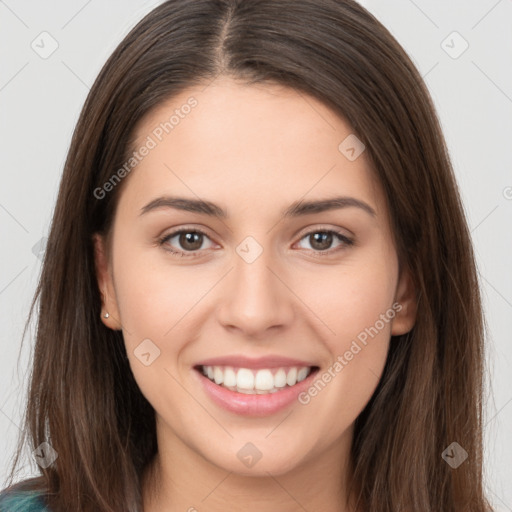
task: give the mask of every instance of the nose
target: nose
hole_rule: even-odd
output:
[[[270,330],[282,329],[291,324],[294,315],[293,300],[294,295],[286,283],[285,276],[279,271],[279,267],[272,258],[271,251],[264,251],[256,260],[250,263],[246,261],[236,253],[234,257],[234,266],[227,276],[222,289],[222,297],[217,311],[219,323],[228,330],[237,330],[246,337],[257,338],[267,336]]]

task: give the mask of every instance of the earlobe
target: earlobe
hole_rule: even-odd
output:
[[[115,330],[121,329],[120,317],[118,310],[114,286],[109,266],[108,256],[106,252],[105,241],[104,237],[98,233],[95,233],[92,238],[93,240],[95,267],[98,286],[101,296],[102,301],[101,320],[108,328]]]
[[[395,296],[395,302],[399,305],[396,309],[396,313],[392,323],[391,335],[395,336],[405,334],[411,330],[415,324],[417,312],[417,298],[416,289],[409,269],[404,268],[399,279]]]

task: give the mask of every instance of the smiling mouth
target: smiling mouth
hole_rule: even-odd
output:
[[[276,393],[292,387],[305,379],[314,372],[318,371],[319,367],[315,366],[293,366],[274,368],[268,368],[252,369],[240,367],[226,366],[209,366],[197,365],[194,369],[219,386],[235,392],[246,394],[265,394]]]

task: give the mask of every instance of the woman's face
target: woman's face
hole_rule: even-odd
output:
[[[277,475],[328,457],[342,457],[350,443],[353,424],[376,388],[386,360],[390,336],[409,332],[414,322],[413,290],[408,274],[398,275],[398,263],[384,197],[370,170],[365,148],[354,137],[350,126],[316,99],[291,89],[271,85],[247,86],[220,78],[205,88],[193,87],[152,111],[136,129],[139,164],[126,175],[113,226],[112,250],[106,259],[101,239],[97,239],[98,279],[110,317],[102,320],[111,328],[122,328],[130,365],[140,389],[156,411],[160,450],[167,449],[239,474]]]

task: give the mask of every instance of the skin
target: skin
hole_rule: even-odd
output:
[[[156,411],[159,454],[143,479],[144,512],[247,510],[288,512],[299,510],[354,511],[352,501],[347,505],[347,481],[352,469],[349,455],[355,420],[372,396],[384,368],[391,335],[405,334],[413,327],[416,314],[415,293],[409,272],[399,270],[385,199],[364,152],[354,161],[349,161],[337,148],[353,129],[318,100],[284,87],[272,85],[247,86],[224,77],[205,87],[193,87],[152,110],[135,129],[137,140],[141,144],[156,126],[194,95],[199,104],[143,159],[125,180],[113,224],[112,252],[107,253],[104,239],[95,236],[98,283],[110,318],[101,320],[111,329],[122,329],[131,368],[139,387]],[[321,374],[349,349],[357,335],[375,323],[397,301],[402,308],[307,406],[296,402],[285,410],[263,418],[244,417],[227,411],[213,403],[198,384],[193,367],[200,359],[235,354],[257,357],[272,354],[302,359],[320,367]],[[212,201],[228,211],[229,216],[222,220],[202,214],[162,208],[139,216],[142,207],[163,194]],[[350,207],[285,219],[281,212],[294,201],[332,198],[336,195],[351,196],[367,203],[377,212],[374,217],[358,207]],[[157,239],[179,228],[202,228],[207,234],[195,257],[173,257],[166,249],[187,251],[177,236],[159,246]],[[318,243],[309,235],[334,228],[356,241],[351,247],[334,237],[326,255],[319,255]],[[144,366],[133,351],[147,337],[162,351],[150,366]],[[260,256],[249,265],[235,249],[249,235],[264,249]],[[253,443],[263,455],[252,468],[247,468],[236,455],[247,442]]]

